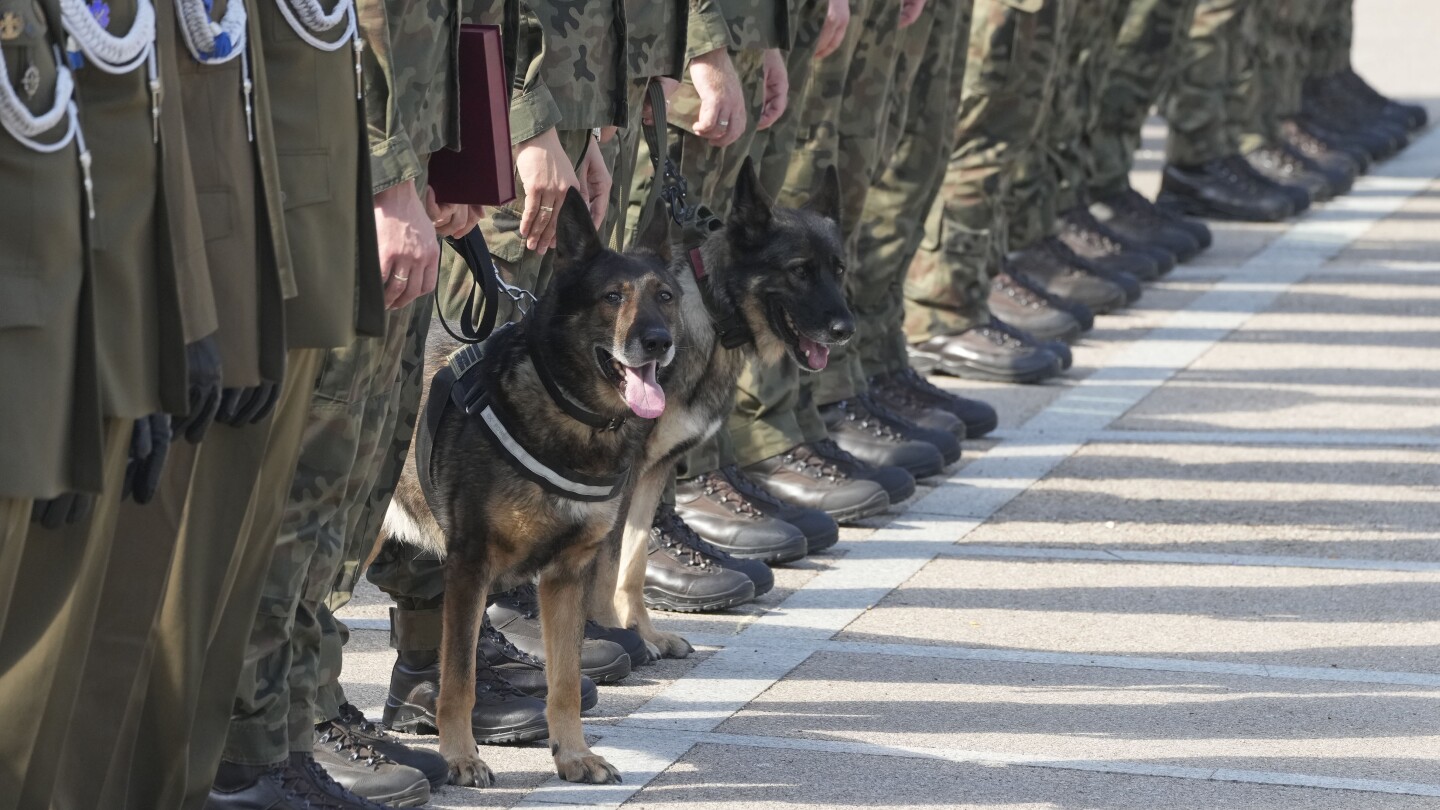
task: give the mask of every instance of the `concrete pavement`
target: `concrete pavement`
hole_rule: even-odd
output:
[[[1217,226],[1215,248],[1152,287],[1132,310],[1100,318],[1064,381],[1039,387],[938,382],[1001,407],[1002,427],[992,439],[967,443],[964,461],[885,519],[846,532],[834,551],[777,571],[777,590],[742,610],[714,616],[664,617],[661,626],[688,634],[700,650],[689,660],[661,662],[602,692],[586,723],[594,745],[624,772],[624,785],[600,788],[558,783],[544,745],[481,750],[500,780],[492,790],[444,788],[432,807],[794,808],[1437,808],[1440,801],[1440,132],[1429,133],[1360,182],[1353,193],[1282,226]],[[1359,0],[1356,64],[1380,89],[1440,108],[1440,10],[1424,0]],[[385,646],[385,599],[366,586],[341,616],[354,627],[343,678],[352,701],[377,717],[393,656]]]

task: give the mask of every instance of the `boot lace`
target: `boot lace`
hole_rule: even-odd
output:
[[[699,482],[705,496],[713,498],[736,514],[752,519],[759,519],[764,517],[755,507],[751,500],[726,477],[718,472],[710,472],[699,477]]]
[[[789,469],[817,481],[826,480],[836,483],[842,482],[844,473],[839,467],[807,445],[802,444],[792,449],[782,456],[782,461]]]
[[[844,420],[859,430],[866,432],[877,438],[893,441],[903,441],[904,437],[882,418],[882,414],[876,413],[864,399],[858,398],[840,401],[837,406],[844,414]]]
[[[360,764],[375,771],[382,765],[393,761],[374,748],[370,741],[352,732],[347,726],[335,722],[331,722],[317,728],[317,743],[329,746],[332,751],[343,756],[353,763]]]
[[[1025,348],[1034,345],[1034,340],[1029,335],[1014,327],[992,318],[991,322],[974,330],[998,347]]]
[[[287,791],[293,791],[305,802],[305,806],[317,810],[352,810],[357,807],[366,810],[386,810],[383,806],[352,793],[334,780],[321,764],[308,756],[303,759],[303,771],[294,767],[293,759],[290,767],[285,770],[284,785]]]
[[[490,642],[499,649],[506,657],[519,660],[524,663],[538,667],[543,667],[543,662],[534,656],[519,649],[500,631],[496,628],[486,614],[482,623],[482,637]]]
[[[689,567],[705,570],[722,567],[719,562],[729,556],[702,539],[671,509],[662,507],[662,513],[658,515],[651,529],[652,539],[674,559]]]
[[[340,706],[340,714],[337,722],[349,728],[351,731],[379,741],[394,741],[393,737],[379,725],[371,721],[354,705],[347,702]]]
[[[1143,226],[1162,226],[1174,222],[1175,218],[1162,209],[1156,206],[1147,198],[1133,188],[1127,188],[1122,194],[1106,202],[1116,213]]]
[[[777,508],[782,508],[787,505],[761,487],[742,472],[738,466],[732,464],[721,468],[717,474],[724,477],[727,482],[746,497],[749,501]]]
[[[515,587],[510,591],[497,595],[496,601],[504,600],[511,603],[528,619],[535,619],[539,617],[539,604],[538,587],[533,583],[529,583]]]
[[[995,277],[992,287],[1013,300],[1018,304],[1029,309],[1042,309],[1050,307],[1052,303],[1049,296],[1036,280],[1017,270],[1008,269]]]
[[[1086,207],[1080,207],[1066,213],[1063,217],[1066,233],[1083,244],[1106,254],[1117,254],[1123,252],[1124,246],[1111,230],[1097,220]]]

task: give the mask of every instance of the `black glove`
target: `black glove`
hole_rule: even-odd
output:
[[[31,522],[39,523],[46,530],[56,530],[64,525],[79,523],[88,517],[94,505],[94,496],[87,493],[72,493],[63,494],[53,499],[33,502]]]
[[[258,386],[249,388],[224,388],[220,405],[214,421],[235,427],[257,423],[264,420],[270,413],[278,401],[280,386],[276,383],[263,379]]]
[[[130,453],[122,488],[122,500],[132,497],[137,504],[148,504],[157,492],[172,437],[170,419],[167,414],[154,414],[134,421]]]
[[[174,435],[181,435],[192,444],[199,443],[213,420],[220,403],[222,390],[221,361],[218,345],[212,335],[186,346],[189,401],[189,411],[182,417],[177,417],[172,430]]]

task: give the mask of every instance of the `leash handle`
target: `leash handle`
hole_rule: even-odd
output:
[[[499,277],[479,226],[460,238],[447,237],[446,242],[464,261],[474,283],[464,305],[459,326],[460,334],[456,333],[445,319],[440,303],[440,295],[435,296],[436,313],[442,326],[451,337],[459,342],[471,345],[481,343],[493,333],[498,312]],[[483,306],[479,323],[475,321],[477,294],[480,298],[479,304]]]
[[[657,194],[663,200],[674,223],[683,226],[694,217],[695,211],[687,202],[688,184],[670,157],[668,139],[668,124],[666,116],[666,101],[660,81],[652,80],[647,89],[651,112],[651,123],[642,126],[656,178],[652,195]]]

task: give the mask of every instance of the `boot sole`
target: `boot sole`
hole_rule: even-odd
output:
[[[730,593],[712,596],[703,600],[687,601],[685,597],[662,593],[647,587],[641,591],[647,608],[680,613],[694,613],[719,611],[747,603],[755,597],[755,587],[753,582],[747,577],[743,586],[739,586]]]
[[[612,683],[622,680],[630,675],[633,670],[632,664],[628,654],[623,654],[619,658],[604,667],[589,669],[582,669],[582,673],[598,684],[603,683]]]
[[[708,542],[738,559],[762,561],[768,565],[777,565],[793,562],[804,558],[808,552],[808,542],[799,544],[791,543],[766,549],[737,550],[707,538]]]
[[[982,367],[946,361],[941,361],[938,365],[943,372],[959,378],[1001,383],[1024,384],[1036,383],[1049,379],[1062,373],[1058,357],[1055,363],[1046,367],[1023,372],[1011,373],[1003,373],[991,371]]]
[[[407,808],[420,807],[428,804],[431,798],[431,787],[428,780],[423,779],[418,783],[404,790],[389,794],[366,795],[362,797],[371,801],[391,807],[400,808]]]
[[[436,718],[422,707],[402,701],[397,701],[392,697],[387,700],[382,716],[382,725],[388,729],[408,734],[424,736],[436,736],[439,732]],[[518,728],[483,734],[472,729],[477,743],[497,745],[521,743],[543,739],[548,736],[548,725],[542,716],[528,725]]]
[[[839,524],[849,523],[886,513],[895,501],[892,501],[890,494],[882,489],[869,500],[861,504],[841,510],[826,510],[828,515]],[[838,543],[838,532],[836,541]]]
[[[998,415],[981,422],[965,423],[966,431],[966,439],[971,440],[980,438],[997,429],[999,425]]]

